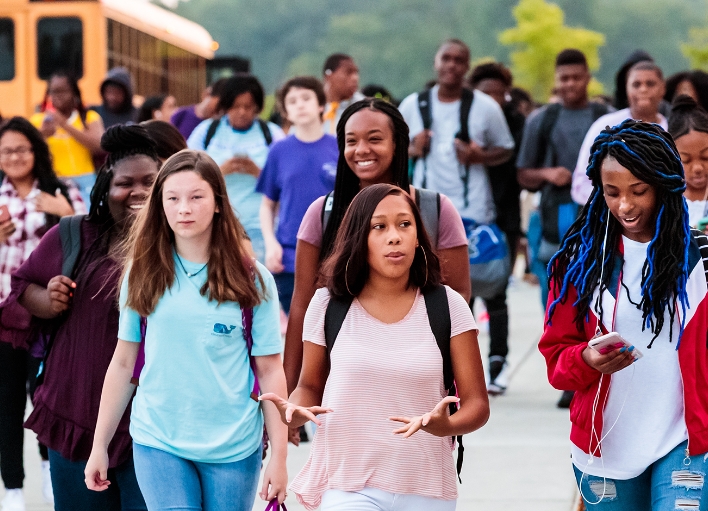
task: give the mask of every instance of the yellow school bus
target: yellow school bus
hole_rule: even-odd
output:
[[[212,59],[218,45],[202,26],[143,0],[0,0],[0,115],[7,117],[14,115],[30,116],[42,101],[46,92],[46,79],[56,70],[67,70],[78,78],[84,101],[87,105],[100,104],[100,85],[108,69],[117,66],[126,67],[132,74],[136,94],[144,96],[160,93],[173,94],[180,105],[197,102],[206,83],[206,61]]]

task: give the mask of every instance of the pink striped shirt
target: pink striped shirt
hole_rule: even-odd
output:
[[[389,420],[390,416],[418,416],[430,411],[447,395],[443,381],[442,357],[429,324],[424,298],[418,293],[411,309],[402,321],[391,324],[384,323],[371,316],[355,299],[344,321],[331,354],[331,368],[321,404],[334,410],[321,418],[323,427],[318,428],[313,442],[309,460],[290,486],[300,502],[311,511],[319,505],[325,490],[357,491],[369,487],[400,494],[412,494],[448,500],[458,498],[451,437],[441,438],[421,431],[406,440],[392,433],[399,425]],[[304,322],[303,339],[325,347],[324,318],[330,294],[323,287],[316,292],[308,308]],[[451,335],[455,336],[477,328],[467,303],[458,293],[446,286],[452,326]]]

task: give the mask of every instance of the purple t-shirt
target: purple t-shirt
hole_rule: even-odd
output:
[[[286,273],[294,273],[295,251],[300,224],[310,204],[319,197],[327,194],[333,190],[335,181],[338,152],[336,139],[330,135],[325,135],[316,142],[303,142],[294,136],[290,136],[272,146],[256,187],[256,191],[262,193],[274,202],[279,202],[279,221],[276,237],[283,248],[283,256],[282,263]]]
[[[195,104],[179,108],[172,116],[170,121],[180,132],[186,140],[187,140],[192,132],[204,119],[198,117],[195,112]]]

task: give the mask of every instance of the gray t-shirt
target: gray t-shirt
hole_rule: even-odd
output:
[[[468,204],[465,208],[464,193],[465,189],[462,178],[465,169],[457,159],[454,143],[455,134],[460,131],[460,100],[448,103],[440,102],[438,96],[439,86],[434,86],[431,91],[431,100],[432,134],[430,152],[426,158],[418,161],[414,172],[413,185],[421,188],[425,174],[426,188],[448,196],[462,217],[487,225],[495,220],[496,213],[486,168],[480,164],[470,165],[467,193]],[[484,148],[499,147],[511,149],[515,146],[501,108],[491,97],[479,91],[475,91],[468,122],[469,138]],[[423,123],[418,104],[418,94],[414,93],[405,98],[398,108],[409,126],[411,140],[423,130]]]
[[[548,105],[546,105],[533,112],[526,121],[523,137],[517,160],[517,168],[539,168],[561,166],[571,171],[575,168],[579,152],[586,133],[594,121],[592,110],[589,106],[583,109],[575,110],[562,108],[551,132],[551,142],[545,155],[539,154],[541,147],[541,124]]]

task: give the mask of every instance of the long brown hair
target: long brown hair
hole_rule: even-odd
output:
[[[417,205],[404,190],[392,184],[375,184],[365,188],[355,196],[347,210],[334,243],[333,253],[323,262],[321,284],[327,287],[331,295],[340,298],[358,296],[369,278],[368,247],[368,240],[371,229],[371,219],[379,203],[386,197],[390,195],[402,196],[410,206],[415,221],[418,244],[410,270],[408,285],[419,287],[423,292],[433,288],[441,283],[440,263],[424,227]]]
[[[136,220],[127,243],[123,275],[128,278],[128,295],[126,305],[143,316],[148,316],[155,308],[162,295],[171,287],[175,280],[174,245],[174,234],[167,221],[162,204],[163,186],[168,177],[180,172],[194,171],[211,186],[218,210],[213,219],[207,271],[207,281],[200,291],[201,295],[221,303],[229,301],[238,303],[242,308],[253,307],[259,303],[264,296],[265,285],[260,275],[244,249],[245,231],[235,215],[228,199],[225,182],[217,164],[204,152],[185,149],[170,157],[164,164],[159,172],[144,209]],[[260,292],[257,287],[255,278],[260,282]]]

